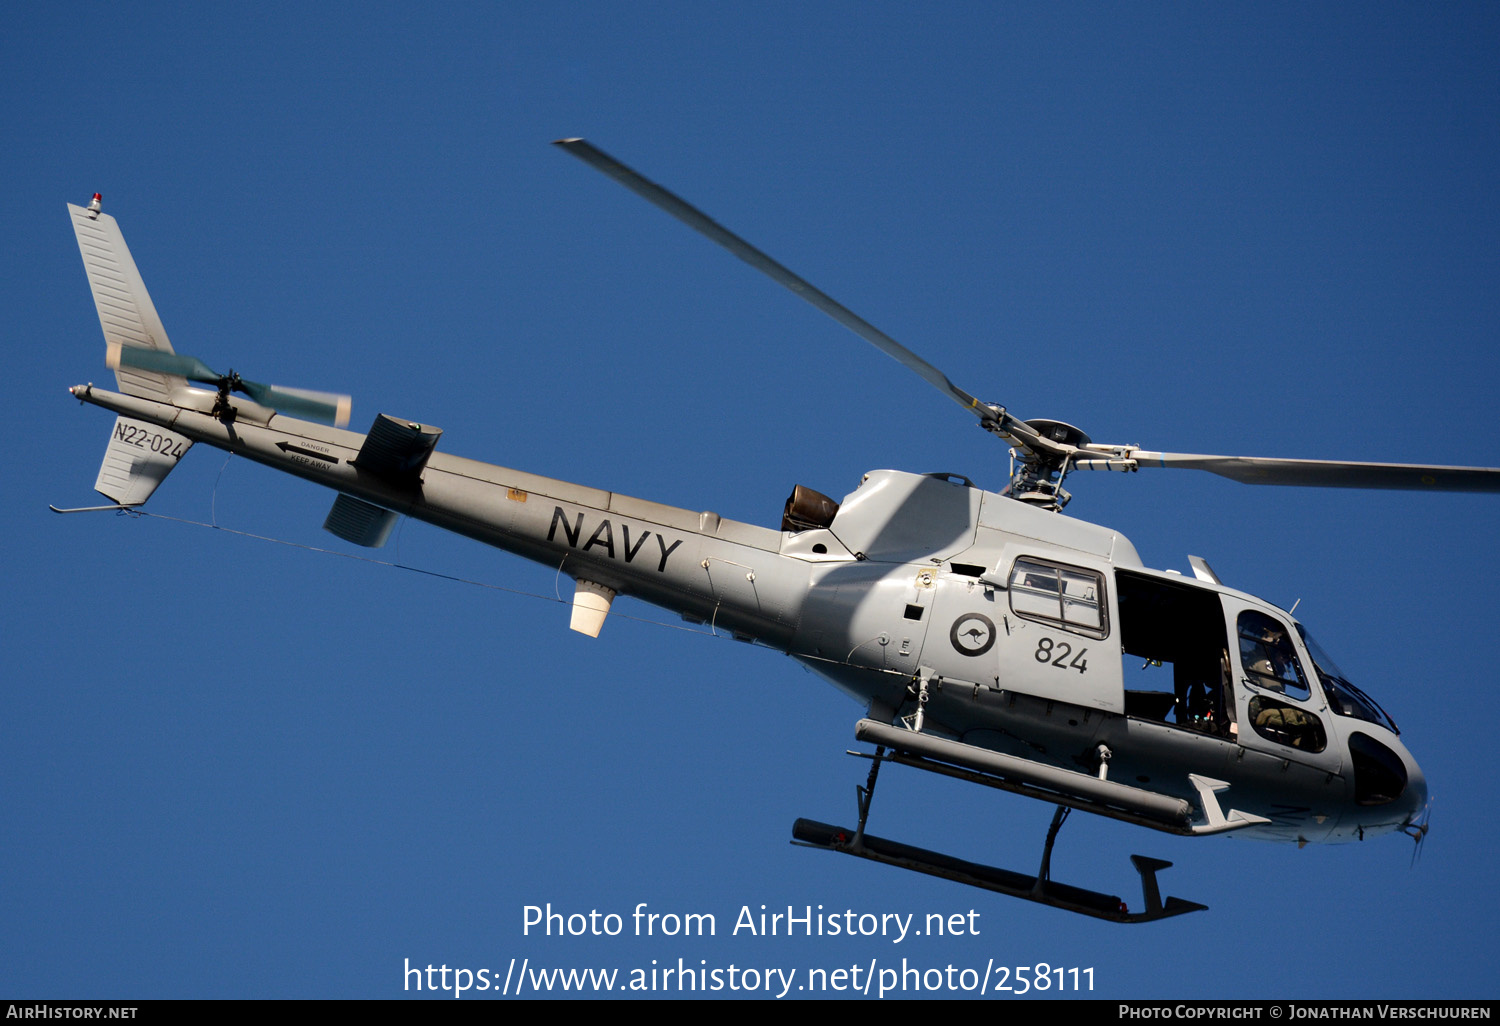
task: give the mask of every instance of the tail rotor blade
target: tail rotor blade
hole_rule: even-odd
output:
[[[240,390],[256,402],[288,415],[312,419],[342,427],[348,424],[353,400],[348,395],[265,384],[241,380],[236,383]]]
[[[110,369],[118,370],[121,366],[148,372],[176,375],[200,383],[217,384],[223,377],[196,358],[168,351],[150,349],[138,346],[123,346],[116,342],[110,342],[107,347],[106,364]]]
[[[144,371],[180,376],[189,380],[241,392],[259,404],[285,414],[332,424],[342,427],[348,423],[352,405],[352,397],[342,394],[287,387],[246,381],[231,371],[229,375],[220,375],[195,357],[164,351],[109,343],[105,362],[113,370],[122,366]]]

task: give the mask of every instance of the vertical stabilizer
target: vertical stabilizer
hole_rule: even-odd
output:
[[[126,347],[137,347],[172,352],[172,347],[115,219],[99,211],[97,201],[88,208],[68,204],[69,211],[106,342]],[[172,391],[186,386],[186,380],[178,376],[120,366],[115,372],[119,390],[127,394],[169,403]]]
[[[136,347],[171,353],[172,347],[115,219],[100,212],[101,198],[96,194],[88,209],[69,203],[68,208],[107,346]],[[115,423],[94,488],[121,505],[140,505],[147,500],[192,444],[187,438],[158,426],[120,416]],[[188,385],[183,377],[121,365],[114,369],[119,389],[124,393],[170,404],[173,391]]]
[[[116,420],[94,489],[121,505],[140,505],[146,501],[193,443],[187,438],[158,426],[121,416]]]

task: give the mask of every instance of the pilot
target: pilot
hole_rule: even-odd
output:
[[[1245,624],[1241,632],[1242,657],[1247,671],[1260,677],[1263,684],[1276,691],[1283,691],[1287,682],[1296,685],[1298,679],[1293,656],[1284,631],[1272,624],[1268,619],[1257,615],[1257,619],[1265,620],[1264,625]]]
[[[1258,733],[1289,746],[1314,750],[1321,750],[1317,737],[1317,720],[1301,710],[1276,702],[1267,702],[1257,698],[1252,701],[1253,724]]]

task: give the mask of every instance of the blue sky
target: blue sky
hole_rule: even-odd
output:
[[[4,487],[6,674],[0,730],[0,993],[31,997],[400,997],[405,961],[503,973],[512,958],[551,968],[754,967],[1093,966],[1096,997],[1495,997],[1491,794],[1497,499],[1249,488],[1198,474],[1075,477],[1070,514],[1122,529],[1152,566],[1181,569],[1198,553],[1230,584],[1290,607],[1399,722],[1435,793],[1434,828],[1417,867],[1403,838],[1303,850],[1224,838],[1189,841],[1075,815],[1057,844],[1056,877],[1138,899],[1130,852],[1173,859],[1163,889],[1211,905],[1209,913],[1127,929],[787,844],[795,817],[848,821],[865,764],[846,757],[860,709],[782,655],[684,631],[666,613],[623,601],[596,641],[568,632],[553,572],[407,522],[381,557],[514,590],[498,591],[169,521],[49,514],[46,504],[87,505],[110,418],[67,399],[67,385],[111,379],[65,206],[100,191],[121,225],[177,350],[262,380],[352,393],[357,428],[384,411],[442,426],[444,451],[772,526],[793,483],[841,497],[871,468],[957,471],[998,489],[1006,452],[912,374],[548,142],[579,134],[682,194],[991,401],[1081,425],[1096,439],[1174,451],[1500,465],[1494,434],[1500,16],[1492,5],[377,4],[300,6],[9,5],[0,14],[0,242],[13,428]],[[882,780],[871,831],[1033,872],[1050,808],[894,770]],[[320,548],[354,551],[320,529],[331,495],[197,448],[150,503],[151,511]],[[738,911],[761,906],[907,914],[978,912],[979,936],[906,940],[729,936]],[[714,939],[523,936],[524,906],[715,914]]]

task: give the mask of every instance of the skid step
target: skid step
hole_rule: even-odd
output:
[[[1146,909],[1132,914],[1119,897],[995,867],[984,865],[863,833],[856,841],[856,831],[803,818],[796,821],[793,828],[793,843],[848,854],[1082,914],[1121,923],[1147,922],[1206,909],[1205,905],[1170,896],[1162,902],[1155,874],[1172,863],[1136,855],[1130,857],[1141,876]]]

